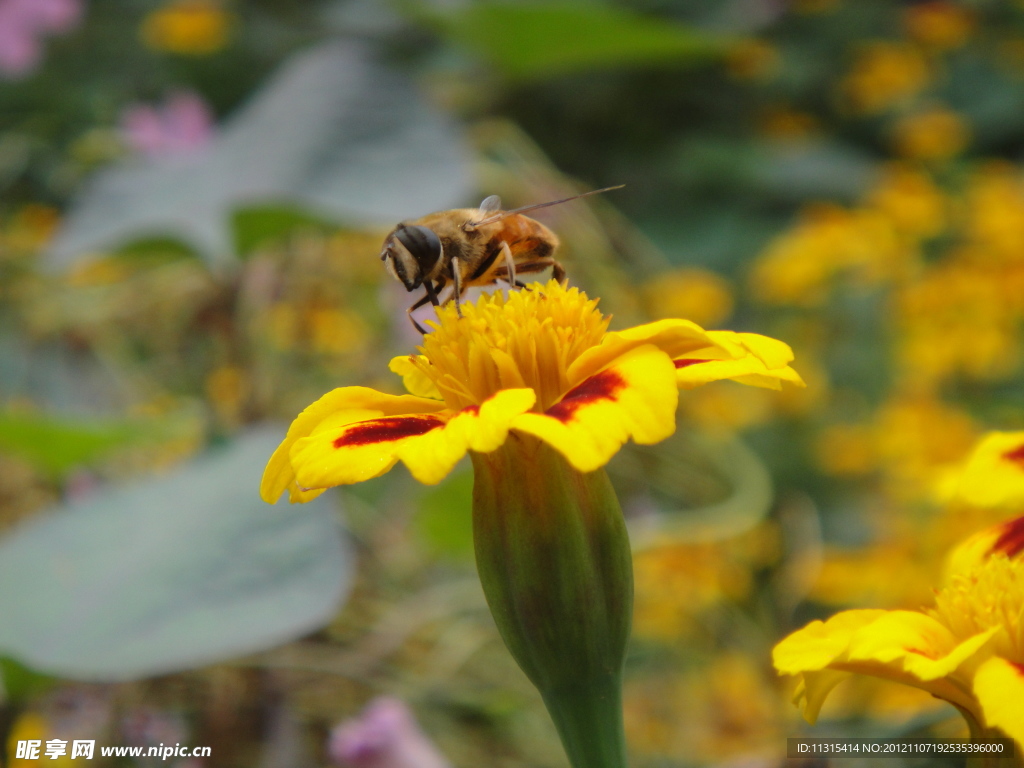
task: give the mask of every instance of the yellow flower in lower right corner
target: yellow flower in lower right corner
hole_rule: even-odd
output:
[[[773,660],[778,672],[801,677],[794,697],[809,722],[814,722],[830,690],[852,674],[865,674],[917,687],[956,706],[967,720],[973,736],[1009,736],[1024,750],[1024,516],[987,529],[963,542],[950,556],[945,585],[936,591],[935,607],[922,611],[848,610],[823,621],[815,621],[782,640],[774,649]]]

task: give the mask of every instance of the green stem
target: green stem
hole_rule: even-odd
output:
[[[543,695],[545,704],[555,724],[571,765],[583,768],[622,768],[627,765],[621,701],[621,682],[617,679],[609,679],[603,683],[587,688],[549,692]]]
[[[621,699],[621,675],[632,615],[632,562],[628,538],[618,500],[604,470],[584,474],[573,469],[560,454],[535,438],[511,435],[505,445],[490,454],[472,454],[475,472],[474,497],[474,542],[478,571],[491,612],[507,648],[542,695],[574,768],[626,768]]]

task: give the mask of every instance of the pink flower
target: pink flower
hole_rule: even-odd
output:
[[[151,157],[188,153],[203,148],[214,136],[214,121],[212,113],[201,97],[194,93],[181,91],[170,95],[160,107],[140,104],[132,106],[125,110],[121,119],[121,133],[127,144],[138,152]]]
[[[334,728],[330,736],[329,751],[332,759],[339,764],[353,768],[449,768],[449,764],[429,739],[421,731],[408,707],[399,699],[387,697],[374,699],[358,717],[345,721]]]
[[[67,33],[79,23],[83,11],[82,0],[0,0],[0,74],[10,79],[22,77],[34,70],[42,58],[41,38],[46,35]]]

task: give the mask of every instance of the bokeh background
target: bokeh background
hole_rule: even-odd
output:
[[[499,195],[512,207],[620,183],[625,189],[537,213],[560,236],[571,281],[597,296],[618,327],[663,316],[687,317],[707,327],[766,333],[792,344],[808,389],[773,392],[720,383],[683,394],[677,436],[651,449],[626,448],[609,466],[632,526],[638,598],[626,687],[626,729],[636,768],[702,765],[779,766],[788,735],[961,735],[952,707],[908,688],[857,678],[836,691],[814,729],[801,722],[770,662],[770,647],[792,629],[844,607],[915,608],[928,603],[947,548],[989,520],[984,513],[948,503],[949,479],[984,429],[1024,429],[1021,345],[1024,290],[1024,3],[1011,0],[647,0],[523,2],[476,0],[0,0],[0,741],[86,738],[103,745],[210,744],[212,757],[168,765],[300,768],[337,763],[328,732],[382,693],[404,699],[453,766],[563,766],[564,757],[538,698],[500,643],[475,576],[470,543],[468,465],[436,487],[420,487],[401,470],[302,507],[266,506],[257,497],[259,474],[290,418],[331,387],[360,383],[398,392],[386,361],[417,344],[403,313],[410,299],[377,260],[382,238],[397,221]]]

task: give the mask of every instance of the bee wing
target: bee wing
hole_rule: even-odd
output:
[[[497,212],[501,210],[501,198],[497,195],[491,195],[484,199],[481,203],[478,210],[483,217]]]

